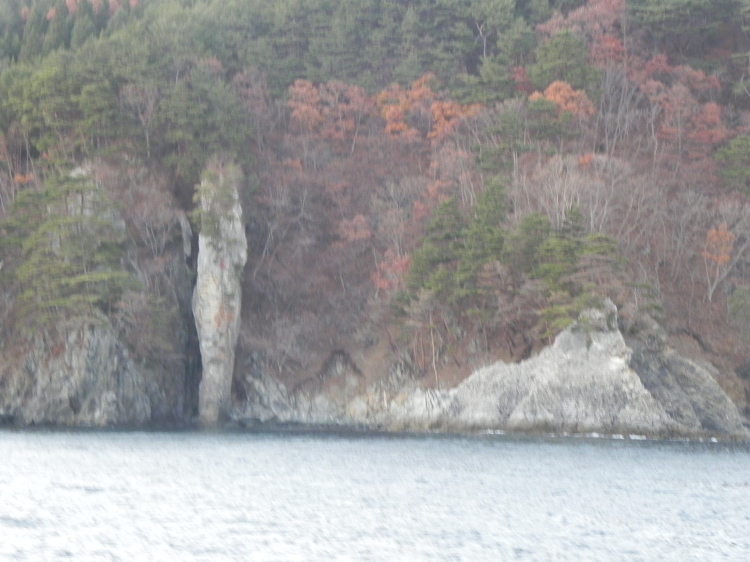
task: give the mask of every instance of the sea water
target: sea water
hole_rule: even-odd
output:
[[[348,560],[408,561],[431,560],[750,560],[750,449],[748,445],[549,437],[470,436],[466,437],[269,433],[0,431],[0,560],[188,560],[311,561]]]

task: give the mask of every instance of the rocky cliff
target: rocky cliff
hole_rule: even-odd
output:
[[[224,331],[229,324],[213,324],[214,335],[202,324],[202,347],[217,355],[207,357],[201,389],[202,422],[216,425],[223,413],[246,425],[273,422],[326,426],[335,425],[393,431],[472,431],[479,430],[536,431],[702,437],[714,436],[730,439],[750,439],[738,410],[716,382],[709,366],[684,358],[665,345],[666,337],[656,325],[640,326],[625,339],[617,326],[617,311],[612,307],[603,311],[589,311],[536,356],[517,364],[496,363],[478,370],[453,389],[426,389],[404,363],[394,364],[389,376],[367,385],[365,376],[344,350],[334,351],[316,375],[291,390],[264,372],[261,359],[254,354],[244,373],[242,403],[229,404],[234,344]],[[59,330],[54,338],[41,334],[30,340],[24,352],[0,350],[0,422],[22,425],[101,426],[149,424],[153,410],[165,399],[152,374],[133,361],[110,324],[86,322]],[[200,318],[214,319],[223,308],[216,306],[212,315],[199,307]],[[211,300],[226,308],[237,301]]]
[[[146,376],[134,363],[109,324],[84,324],[62,330],[54,340],[37,335],[22,355],[13,353],[10,357],[0,351],[0,417],[3,421],[23,425],[87,426],[139,425],[151,422],[151,408]]]
[[[334,376],[311,381],[288,394],[282,386],[257,372],[246,376],[251,398],[236,418],[246,423],[255,420],[362,426],[393,431],[420,431],[431,430],[462,431],[483,430],[623,433],[657,436],[719,436],[744,439],[749,437],[736,407],[704,368],[679,356],[667,348],[635,351],[627,345],[617,326],[617,313],[612,304],[604,311],[589,311],[575,324],[560,334],[554,344],[532,358],[519,364],[497,363],[477,371],[455,388],[442,390],[423,389],[404,369],[395,369],[388,379],[379,381],[363,389],[356,367],[343,363]]]
[[[197,265],[197,280],[193,296],[193,310],[200,346],[202,365],[202,375],[199,392],[199,417],[203,425],[215,425],[223,414],[229,409],[236,343],[239,334],[241,303],[241,277],[247,256],[247,248],[238,193],[239,171],[237,167],[215,162],[204,175],[199,189],[201,225]]]

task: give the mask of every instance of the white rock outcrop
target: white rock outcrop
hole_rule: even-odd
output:
[[[454,389],[439,391],[416,391],[406,400],[391,407],[386,421],[413,428],[500,429],[513,431],[538,430],[617,433],[622,432],[645,433],[664,433],[676,430],[676,424],[642,384],[637,374],[629,368],[630,350],[617,330],[584,330],[577,326],[561,333],[552,345],[533,358],[519,364],[498,363],[479,370]]]
[[[475,372],[455,388],[439,390],[421,388],[418,381],[403,374],[393,373],[390,378],[374,383],[355,396],[328,392],[321,384],[290,393],[288,402],[266,409],[265,418],[269,420],[272,409],[278,421],[313,424],[361,426],[392,431],[463,431],[486,430],[629,434],[660,436],[684,435],[689,436],[714,435],[747,439],[748,434],[734,405],[709,375],[689,361],[690,370],[677,365],[674,352],[667,350],[659,352],[674,368],[670,378],[680,390],[654,392],[651,384],[644,385],[643,375],[632,368],[633,351],[626,343],[617,327],[617,310],[610,302],[604,311],[591,310],[584,313],[577,323],[560,333],[553,344],[538,355],[518,364],[496,363]],[[670,401],[686,392],[703,396],[691,399],[697,418],[689,423],[677,416]],[[326,387],[341,386],[351,374],[343,373],[338,384],[335,377],[326,381]]]
[[[202,375],[199,391],[199,415],[201,424],[209,426],[217,424],[221,416],[227,413],[229,406],[236,345],[239,333],[241,305],[241,277],[247,257],[247,246],[238,191],[241,176],[238,168],[233,165],[214,162],[205,173],[199,188],[201,219],[197,265],[197,280],[193,295],[193,311],[199,340],[202,363]]]

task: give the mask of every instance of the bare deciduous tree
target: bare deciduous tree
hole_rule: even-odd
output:
[[[120,107],[128,111],[137,118],[141,126],[145,139],[146,144],[147,158],[151,158],[151,151],[150,136],[154,121],[156,116],[159,103],[160,93],[157,87],[153,85],[146,85],[126,84],[120,91]]]

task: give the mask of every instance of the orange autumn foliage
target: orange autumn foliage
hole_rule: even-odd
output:
[[[317,88],[308,80],[298,79],[294,83],[289,89],[289,97],[288,106],[292,111],[291,115],[292,119],[298,123],[303,132],[311,132],[316,126],[322,122],[322,118],[319,107],[320,99]]]
[[[577,117],[589,118],[596,113],[595,107],[583,90],[574,90],[568,83],[561,81],[553,81],[545,90],[543,94],[539,92],[534,92],[529,98],[530,101],[541,99],[545,99],[555,104],[558,109],[558,113],[568,112]]]
[[[34,178],[34,174],[30,174],[24,175],[25,174],[16,173],[14,176],[14,182],[19,184],[22,185],[31,182]]]
[[[726,264],[730,261],[732,252],[734,248],[735,235],[731,232],[727,230],[727,224],[724,222],[717,228],[708,231],[706,237],[706,250],[701,254],[707,259],[713,262],[718,266],[722,266]]]
[[[544,98],[556,104],[558,108],[559,112],[569,112],[575,116],[587,118],[595,114],[596,110],[586,94],[583,90],[574,90],[568,83],[561,81],[554,81],[544,90]]]
[[[394,136],[412,136],[417,132],[407,125],[406,119],[416,108],[422,102],[429,102],[434,98],[434,94],[426,83],[434,77],[431,75],[426,75],[413,83],[411,87],[407,90],[402,89],[398,84],[394,84],[377,95],[375,99],[375,104],[386,123],[385,131]]]
[[[475,115],[479,106],[477,105],[460,105],[451,101],[435,101],[431,106],[432,126],[431,130],[426,137],[431,138],[439,138],[451,132],[462,119]]]
[[[409,89],[404,90],[396,83],[376,96],[375,103],[381,115],[386,122],[385,131],[394,136],[415,136],[418,132],[409,125],[406,120],[412,114],[417,112],[430,113],[431,127],[426,137],[432,139],[440,138],[451,131],[460,120],[475,114],[477,105],[463,106],[452,101],[441,101],[428,84],[435,79],[433,74],[427,74],[414,82]]]

